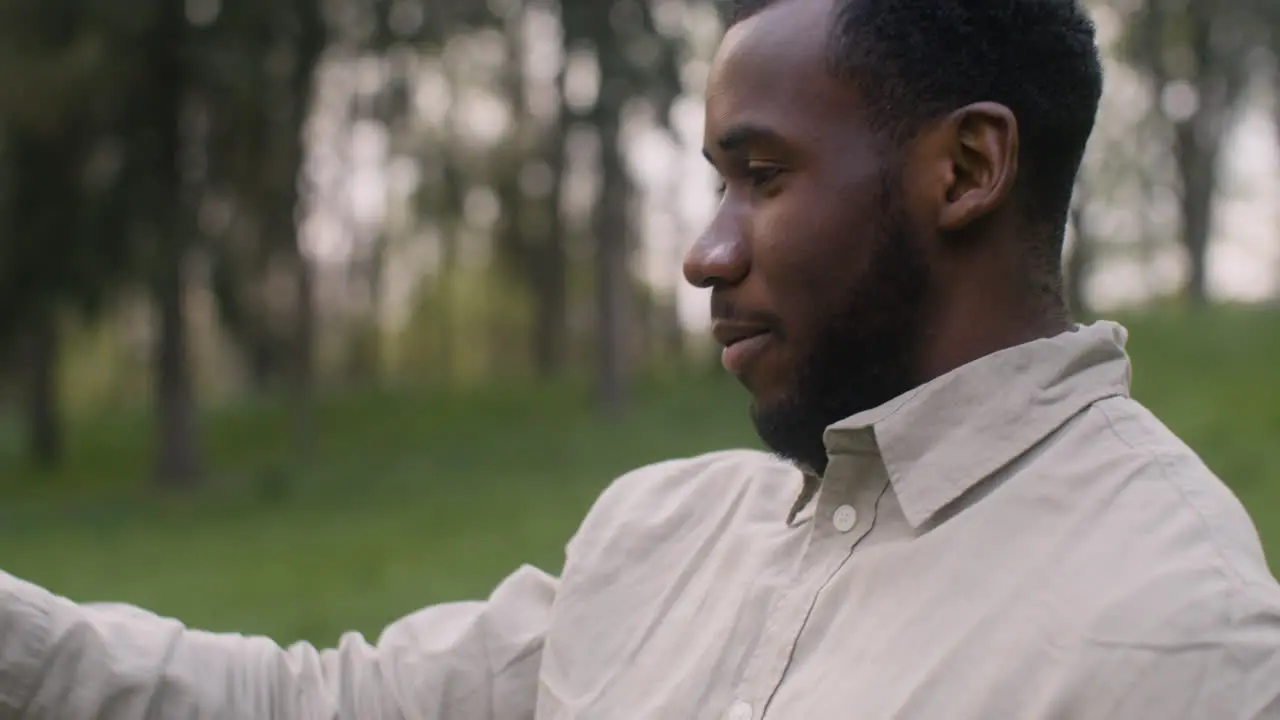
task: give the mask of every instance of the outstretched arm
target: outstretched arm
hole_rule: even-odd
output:
[[[500,720],[533,718],[542,645],[558,581],[537,569],[525,566],[504,580],[487,601],[444,604],[426,608],[389,626],[374,645],[354,633],[344,636],[336,649],[321,651],[303,642],[284,649],[266,638],[202,632],[185,628],[182,624],[127,605],[79,605],[0,572],[0,720],[142,720],[146,718],[187,718],[193,720],[435,720]]]

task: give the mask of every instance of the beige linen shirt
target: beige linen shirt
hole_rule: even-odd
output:
[[[559,580],[526,566],[504,580],[487,601],[431,606],[389,627],[375,645],[351,634],[336,649],[280,648],[266,639],[201,633],[128,606],[81,606],[0,574],[0,719],[269,718],[628,720],[747,719],[1224,720],[1280,717],[1280,595],[1247,512],[1196,456],[1130,396],[1123,328],[1103,322],[991,355],[827,431],[830,469],[820,482],[763,453],[736,451],[662,463],[628,473],[603,494],[569,544]]]

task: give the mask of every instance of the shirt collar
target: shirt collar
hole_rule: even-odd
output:
[[[1000,470],[1090,405],[1107,397],[1129,395],[1131,368],[1125,349],[1127,331],[1117,323],[1100,322],[990,354],[910,391],[881,406],[832,424],[823,438],[830,456],[878,453],[908,521],[917,528],[980,481]],[[819,479],[807,472],[803,489],[790,515],[791,520],[815,496]]]

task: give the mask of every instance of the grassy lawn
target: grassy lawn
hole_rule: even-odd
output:
[[[213,487],[193,498],[158,498],[136,489],[147,470],[149,428],[145,416],[86,418],[74,430],[70,465],[54,478],[32,478],[0,460],[0,567],[79,600],[116,600],[137,603],[203,628],[268,634],[285,643],[300,638],[329,645],[347,628],[375,635],[388,621],[427,603],[484,596],[498,579],[524,561],[557,571],[562,546],[600,489],[615,475],[647,462],[731,446],[754,445],[743,392],[723,376],[707,375],[649,381],[637,390],[637,409],[624,419],[606,423],[585,412],[586,394],[572,387],[521,388],[462,394],[387,392],[327,396],[316,410],[316,446],[305,464],[290,462],[287,416],[268,404],[239,406],[208,413],[205,431]],[[1217,310],[1202,315],[1168,313],[1129,319],[1136,393],[1222,475],[1253,511],[1274,562],[1280,558],[1280,311]]]

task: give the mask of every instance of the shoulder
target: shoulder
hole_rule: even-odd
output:
[[[1091,609],[1089,637],[1100,645],[1118,648],[1216,648],[1225,653],[1235,651],[1233,643],[1247,636],[1243,629],[1260,623],[1273,625],[1269,652],[1280,652],[1280,587],[1270,569],[1255,524],[1241,501],[1199,456],[1149,410],[1133,399],[1116,397],[1095,404],[1063,451],[1076,458],[1072,478],[1078,491],[1092,496],[1090,531],[1078,539],[1087,568],[1078,569],[1100,583],[1089,593],[1096,601],[1081,603]]]
[[[728,516],[758,516],[781,524],[802,483],[800,472],[793,466],[769,454],[755,450],[735,449],[664,461],[644,466],[624,474],[610,483],[590,509],[569,546],[570,561],[607,551],[618,544],[643,543],[686,536],[724,520]]]
[[[1034,541],[1052,550],[1056,577],[1048,584],[1058,596],[1072,598],[1062,608],[1074,629],[1107,643],[1159,644],[1174,638],[1200,635],[1233,623],[1235,599],[1276,588],[1256,527],[1243,504],[1194,452],[1139,402],[1126,397],[1113,397],[1093,404],[1028,455],[1011,471],[1008,495],[996,490],[990,498],[1013,503],[1000,507],[1019,516],[1038,515]]]
[[[1236,495],[1187,444],[1136,399],[1115,396],[1092,405],[1033,454],[1020,485],[1021,498],[1053,499],[1048,507],[1070,522],[1059,525],[1053,574],[1043,591],[1059,625],[1057,636],[1078,661],[1067,664],[1088,687],[1089,711],[1075,714],[1093,717],[1219,717],[1229,720],[1280,716],[1280,585],[1270,570],[1255,523]]]
[[[1234,585],[1276,584],[1266,560],[1258,530],[1248,510],[1226,483],[1213,472],[1194,451],[1142,404],[1129,398],[1113,398],[1097,404],[1093,410],[1101,422],[1100,446],[1106,449],[1097,458],[1106,463],[1113,480],[1117,482],[1116,521],[1129,514],[1139,530],[1147,530],[1148,539],[1163,541],[1150,547],[1175,551],[1181,560],[1193,555],[1207,569],[1222,576]]]

